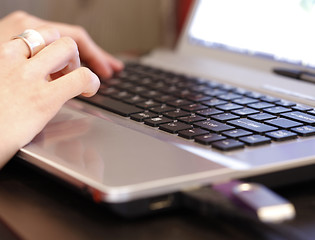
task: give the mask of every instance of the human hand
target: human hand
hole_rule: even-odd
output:
[[[0,80],[1,84],[0,93],[0,98],[1,102],[0,107],[1,116],[0,121],[0,130],[2,138],[0,148],[0,167],[16,153],[19,149],[32,140],[34,136],[40,132],[51,118],[55,115],[66,101],[80,94],[87,96],[91,96],[95,94],[99,87],[99,80],[97,76],[87,68],[80,67],[80,60],[77,46],[74,40],[68,37],[64,37],[60,38],[59,32],[54,28],[43,27],[36,30],[43,36],[47,46],[34,56],[29,58],[29,50],[26,44],[20,39],[11,40],[0,44]]]
[[[116,59],[109,54],[103,50],[95,43],[84,29],[80,26],[76,26],[60,23],[52,22],[41,19],[21,11],[16,12],[12,13],[1,20],[0,21],[0,43],[6,42],[13,36],[21,33],[26,29],[36,29],[45,26],[53,27],[59,30],[61,36],[67,36],[73,38],[77,44],[80,54],[81,61],[85,63],[89,67],[98,75],[101,77],[108,78],[115,72],[119,72],[123,67],[122,62]]]

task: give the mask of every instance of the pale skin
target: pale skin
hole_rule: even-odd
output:
[[[100,82],[97,75],[106,78],[110,77],[114,72],[120,71],[123,67],[122,63],[100,48],[81,27],[45,21],[22,12],[15,12],[0,20],[0,80],[1,84],[0,93],[1,102],[0,107],[1,114],[0,121],[1,142],[0,149],[0,168],[4,165],[19,149],[31,141],[55,115],[66,101],[78,95],[93,96],[99,88]],[[12,36],[17,35],[30,28],[38,31],[43,37],[47,46],[34,56],[29,58],[30,53],[26,44],[20,39],[11,40]],[[81,66],[81,58],[91,69]]]

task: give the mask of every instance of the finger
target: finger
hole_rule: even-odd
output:
[[[57,27],[60,32],[61,36],[69,36],[73,38],[77,42],[80,54],[81,60],[94,70],[96,73],[102,77],[109,77],[112,75],[113,71],[117,72],[122,70],[124,66],[122,62],[114,57],[107,53],[102,49],[93,41],[89,35],[83,28],[79,27],[73,27],[75,26],[59,23],[50,23],[54,26]]]
[[[23,56],[25,60],[25,58],[29,58],[30,54],[30,50],[28,46],[22,39],[18,38],[17,38],[8,42],[7,44],[9,44],[9,49],[13,49],[12,57],[13,56],[19,58]],[[37,29],[35,30],[43,37],[46,46],[58,39],[60,38],[60,36],[59,32],[56,28],[50,27],[44,27],[44,26]]]
[[[54,79],[66,74],[80,67],[80,61],[78,49],[75,41],[68,37],[64,37],[57,40],[42,50],[36,55],[29,60],[36,66],[40,66],[40,70],[43,75],[46,76],[51,74],[55,74]]]
[[[99,87],[100,82],[97,76],[89,69],[84,67],[81,67],[49,83],[50,90],[55,97],[55,99],[60,101],[63,103],[72,98],[81,94],[88,97],[94,95],[97,91]]]

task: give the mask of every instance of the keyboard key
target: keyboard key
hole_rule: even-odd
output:
[[[274,103],[281,100],[278,98],[273,97],[269,96],[264,96],[260,98],[261,100],[267,102],[272,103]]]
[[[201,102],[201,103],[210,107],[212,107],[225,104],[229,102],[215,98],[212,99],[207,101],[205,101]]]
[[[276,104],[284,107],[292,107],[296,105],[296,103],[284,100],[279,100],[281,101],[277,101]]]
[[[158,115],[154,113],[150,112],[141,112],[143,113],[139,113],[130,115],[130,118],[133,120],[141,122],[145,120],[144,119],[150,118],[154,118],[159,116]]]
[[[208,109],[196,111],[196,114],[200,115],[204,117],[209,117],[213,115],[223,113],[223,111],[213,108],[208,108]]]
[[[148,109],[154,107],[159,106],[162,104],[157,102],[156,102],[152,100],[147,100],[147,101],[136,104],[136,106],[144,109]]]
[[[315,134],[315,127],[309,126],[299,126],[301,127],[292,128],[291,130],[301,136],[311,136]]]
[[[270,132],[266,133],[266,136],[271,137],[273,140],[278,141],[283,141],[293,139],[297,137],[297,134],[290,131],[284,130],[277,130],[279,131]]]
[[[178,118],[178,120],[189,124],[192,123],[204,120],[205,120],[207,119],[201,116],[197,115],[192,114],[194,115],[191,115],[183,117]]]
[[[214,142],[210,145],[214,148],[216,148],[220,150],[226,151],[238,149],[243,148],[245,144],[244,143],[237,140],[231,139],[225,139],[225,140]]]
[[[166,131],[170,133],[174,133],[173,134],[178,132],[179,131],[186,130],[192,128],[192,126],[184,123],[182,122],[171,122],[166,124],[162,124],[159,126],[159,130],[160,129],[164,131]]]
[[[176,99],[176,100],[168,102],[166,103],[169,105],[174,107],[178,107],[186,105],[193,104],[193,102],[183,99]]]
[[[177,110],[173,107],[171,107],[167,105],[164,104],[156,107],[154,107],[149,109],[150,111],[160,114],[170,111],[174,111]]]
[[[258,113],[260,114],[256,114],[248,116],[249,119],[257,121],[263,121],[273,119],[278,117],[276,116],[271,114],[265,113]]]
[[[227,103],[227,104],[216,106],[217,109],[224,111],[230,111],[243,108],[243,106],[237,104],[231,103]]]
[[[295,110],[304,112],[305,111],[309,111],[313,110],[313,108],[305,105],[295,105],[297,106],[293,106],[292,109]]]
[[[270,103],[264,102],[257,102],[259,103],[248,104],[248,108],[249,107],[259,110],[263,110],[261,109],[273,107],[276,105]]]
[[[249,135],[251,136],[247,136],[239,138],[239,140],[245,143],[250,146],[254,146],[264,144],[270,143],[271,141],[271,139],[267,137],[260,135]]]
[[[98,106],[104,109],[115,113],[126,117],[130,116],[132,114],[143,112],[143,109],[141,109],[132,105],[124,103],[114,99],[100,95],[95,95],[95,96],[88,98],[81,97],[79,98],[83,100]]]
[[[144,123],[153,127],[157,127],[162,124],[173,122],[174,121],[170,119],[165,117],[156,117],[154,118],[146,119],[145,118]]]
[[[237,119],[241,118],[237,115],[235,115],[231,113],[221,113],[223,114],[213,115],[212,114],[211,118],[222,122],[225,122],[229,120]]]
[[[186,105],[181,107],[181,109],[186,111],[193,112],[200,110],[206,109],[209,107],[201,104],[196,103],[194,104]]]
[[[284,113],[279,116],[281,116],[304,123],[308,124],[313,125],[315,124],[315,116],[305,113],[298,111],[294,111],[292,112]]]
[[[242,98],[242,96],[238,94],[229,92],[229,93],[224,94],[220,95],[217,96],[217,98],[227,101],[231,101],[237,99]]]
[[[131,104],[136,104],[138,103],[147,101],[148,100],[138,95],[135,95],[129,98],[123,99],[124,102]]]
[[[288,129],[294,127],[302,126],[303,125],[302,123],[287,119],[283,118],[275,118],[277,119],[268,120],[264,122],[267,123],[276,127],[282,128],[284,129]]]
[[[259,113],[259,111],[251,108],[243,108],[241,109],[233,110],[232,112],[233,114],[237,114],[237,115],[245,117],[246,116]]]
[[[186,116],[189,116],[190,114],[189,112],[179,109],[174,110],[176,111],[172,111],[166,112],[162,115],[166,115],[165,116],[170,118],[175,119]]]
[[[274,106],[276,107],[267,108],[263,109],[263,111],[271,114],[277,114],[275,115],[279,114],[292,111],[290,108],[288,108],[280,106]]]
[[[209,133],[209,134],[198,136],[195,137],[195,141],[204,145],[209,145],[214,142],[217,141],[223,140],[227,138],[223,136],[215,133]]]
[[[234,127],[226,124],[224,124],[214,120],[206,120],[208,121],[203,121],[194,123],[195,126],[200,127],[207,130],[214,132],[220,132],[234,129]]]
[[[247,119],[239,119],[235,120],[232,120],[227,122],[227,123],[238,127],[243,128],[250,131],[261,134],[267,132],[277,130],[277,128],[272,126],[261,123]]]
[[[244,105],[246,105],[259,102],[259,100],[251,98],[245,97],[237,99],[236,99],[231,102],[233,102],[237,104]]]
[[[231,138],[237,138],[245,136],[252,135],[253,133],[249,131],[241,129],[235,129],[233,130],[221,132],[223,133],[221,134]]]
[[[209,131],[203,130],[205,129],[197,128],[193,128],[191,129],[180,131],[178,133],[179,136],[189,139],[192,139],[198,136],[203,135],[209,134]]]

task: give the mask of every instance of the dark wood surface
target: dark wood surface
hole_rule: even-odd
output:
[[[183,240],[200,239],[297,239],[315,239],[315,181],[309,181],[277,189],[275,190],[294,203],[297,211],[297,217],[292,221],[279,225],[257,225],[246,222],[215,218],[205,218],[184,209],[176,210],[161,214],[134,219],[125,219],[117,216],[111,212],[104,206],[97,205],[72,189],[14,159],[0,171],[0,218],[9,228],[23,239],[42,240],[56,239],[60,240],[67,239],[91,239],[95,240],[102,239],[152,239],[179,239]],[[0,228],[0,239],[10,240],[17,239],[12,235],[8,234],[3,224]]]

